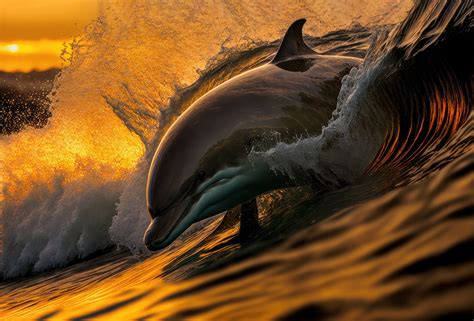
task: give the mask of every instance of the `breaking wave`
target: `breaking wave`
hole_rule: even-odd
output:
[[[149,220],[145,204],[145,181],[152,154],[169,125],[201,95],[233,76],[270,60],[278,45],[278,39],[291,21],[304,16],[308,19],[307,42],[319,53],[365,57],[364,63],[344,77],[334,115],[320,136],[299,139],[292,144],[279,143],[269,150],[250,152],[250,159],[264,159],[276,171],[286,172],[297,179],[300,172],[310,175],[325,189],[332,189],[356,182],[361,176],[393,171],[407,180],[428,175],[422,165],[438,155],[452,155],[452,139],[471,125],[472,88],[470,52],[463,49],[472,39],[472,1],[418,1],[402,23],[396,26],[411,5],[408,1],[381,1],[378,5],[357,1],[349,5],[318,1],[289,6],[285,1],[268,7],[265,14],[259,15],[251,2],[223,2],[220,15],[215,18],[216,7],[184,5],[179,15],[174,6],[162,4],[158,7],[143,0],[133,3],[104,6],[102,16],[88,27],[85,34],[75,40],[71,65],[62,71],[51,94],[53,116],[49,125],[39,130],[28,129],[16,135],[2,138],[3,159],[2,270],[3,277],[13,277],[65,265],[114,246],[124,246],[137,253],[145,253],[141,238]],[[268,14],[278,18],[268,21]],[[391,25],[380,26],[381,21]]]

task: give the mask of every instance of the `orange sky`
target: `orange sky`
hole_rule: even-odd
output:
[[[60,67],[63,62],[59,57],[63,48],[63,43],[70,41],[73,36],[81,33],[85,25],[98,16],[100,0],[0,0],[0,71],[21,71],[42,70],[54,67]]]

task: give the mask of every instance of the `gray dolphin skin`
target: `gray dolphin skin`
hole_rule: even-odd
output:
[[[278,133],[280,141],[291,142],[298,137],[320,134],[323,126],[327,124],[336,105],[342,77],[362,62],[358,58],[322,55],[317,54],[303,42],[302,29],[306,19],[299,19],[289,27],[273,60],[269,63],[243,73],[216,87],[201,97],[180,116],[163,137],[155,154],[149,172],[147,186],[147,204],[152,220],[144,236],[144,242],[149,250],[159,250],[169,245],[191,225],[196,222],[223,212],[248,201],[263,193],[276,189],[297,185],[285,175],[272,172],[266,164],[249,163],[248,156],[251,149],[270,134]]]

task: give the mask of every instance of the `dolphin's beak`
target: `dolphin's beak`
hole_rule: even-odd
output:
[[[152,251],[156,251],[164,248],[170,244],[174,239],[170,239],[170,235],[179,221],[182,216],[177,213],[168,212],[164,215],[153,218],[151,222],[144,235],[144,243],[147,248]]]

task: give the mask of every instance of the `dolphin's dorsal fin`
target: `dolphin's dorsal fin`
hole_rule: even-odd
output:
[[[292,23],[292,24],[288,29],[284,37],[276,54],[271,63],[277,63],[287,59],[293,56],[303,55],[310,54],[315,54],[315,52],[305,44],[302,34],[302,29],[307,19],[299,19]]]

